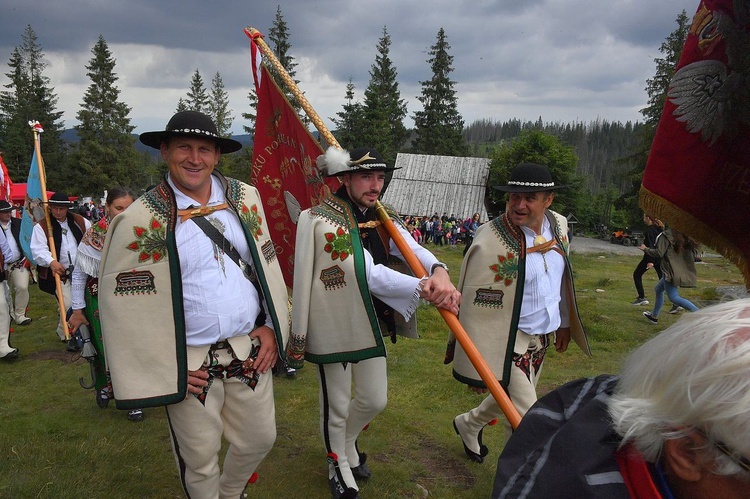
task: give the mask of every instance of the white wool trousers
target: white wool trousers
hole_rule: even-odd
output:
[[[318,374],[319,378],[320,416],[321,431],[329,460],[329,479],[336,473],[340,483],[346,487],[358,488],[350,469],[360,465],[356,442],[360,433],[387,405],[387,370],[385,357],[377,357],[353,363],[319,364]]]
[[[510,378],[507,391],[511,400],[522,418],[537,400],[536,387],[542,371],[544,354],[548,346],[554,343],[554,334],[540,335],[530,335],[518,330],[514,350],[514,362],[510,371]],[[492,395],[488,395],[477,407],[458,417],[463,417],[465,423],[474,433],[478,433],[485,426],[494,419],[503,418],[505,425],[505,440],[509,438],[512,432],[510,425],[504,417],[502,410]],[[539,363],[534,367],[535,360]]]
[[[0,357],[3,357],[9,354],[14,350],[9,344],[10,328],[10,317],[7,300],[3,299],[0,299]]]
[[[29,303],[29,290],[30,274],[29,270],[24,267],[14,268],[10,271],[8,280],[11,308],[10,312],[13,320],[19,324],[26,319],[26,309]]]
[[[254,390],[236,377],[222,379],[214,376],[205,398],[205,405],[195,396],[190,393],[184,401],[166,407],[174,455],[183,487],[188,497],[198,499],[237,499],[245,488],[249,479],[260,463],[272,448],[276,438],[275,412],[271,371],[261,375]],[[212,350],[220,366],[228,366],[235,358],[229,347],[216,350]],[[222,433],[229,444],[222,471],[219,467],[219,454],[222,443]]]

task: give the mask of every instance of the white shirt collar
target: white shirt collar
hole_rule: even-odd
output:
[[[177,206],[178,209],[185,209],[191,206],[201,206],[201,203],[184,193],[175,186],[170,174],[167,174],[167,181],[174,193]],[[211,174],[211,191],[207,205],[220,204],[226,201],[219,178]]]
[[[545,213],[543,220],[541,233],[547,240],[551,240],[549,236],[553,236],[551,229],[551,225],[549,220]],[[531,238],[533,240],[537,235],[534,230],[526,226],[521,226],[522,231],[523,231],[527,238]]]

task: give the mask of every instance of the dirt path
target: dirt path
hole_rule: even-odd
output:
[[[610,253],[624,255],[643,255],[642,251],[637,247],[629,246],[624,246],[620,244],[613,244],[606,240],[576,236],[571,240],[570,251],[573,253],[590,254],[603,253]]]

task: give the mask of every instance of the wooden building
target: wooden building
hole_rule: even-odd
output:
[[[470,217],[478,211],[482,221],[487,221],[488,217],[484,202],[487,181],[489,173],[489,158],[481,158],[425,155],[398,153],[395,166],[400,170],[395,170],[383,198],[384,203],[391,205],[399,214],[420,216],[446,213],[461,218]]]

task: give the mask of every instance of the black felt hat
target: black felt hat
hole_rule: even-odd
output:
[[[513,192],[522,193],[548,191],[557,190],[568,186],[562,185],[556,185],[547,167],[536,163],[521,163],[513,169],[507,184],[503,186],[494,186],[495,189],[505,192]]]
[[[192,136],[215,140],[222,154],[235,152],[242,148],[242,144],[235,140],[222,137],[219,135],[215,124],[210,117],[200,112],[194,111],[183,111],[175,114],[169,121],[164,131],[159,131],[147,132],[140,134],[139,139],[143,144],[156,149],[160,149],[161,143],[173,136]]]
[[[60,192],[55,192],[48,200],[48,205],[70,207],[73,203],[69,200],[69,196],[67,194]]]
[[[9,202],[8,202],[4,200],[0,200],[0,213],[9,213],[12,211],[12,207]]]
[[[350,152],[332,147],[329,147],[324,155],[319,156],[316,162],[319,169],[329,176],[338,176],[350,173],[362,171],[392,171],[401,168],[390,167],[387,165],[378,151],[372,148],[364,147],[354,149]]]

